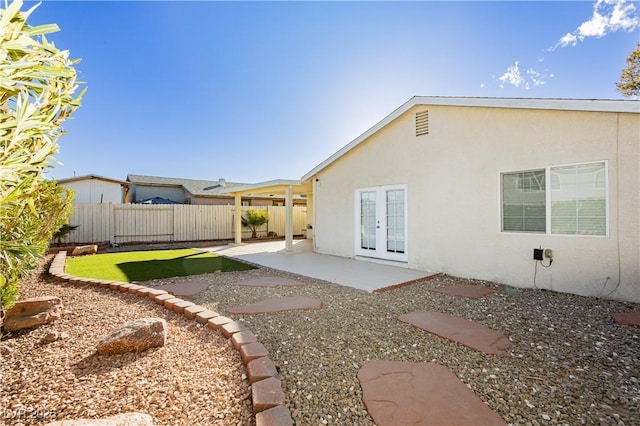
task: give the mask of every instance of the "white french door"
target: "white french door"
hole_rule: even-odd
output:
[[[371,188],[357,189],[355,194],[356,218],[356,237],[355,248],[356,255],[390,260],[407,261],[407,206],[406,185],[395,185]]]

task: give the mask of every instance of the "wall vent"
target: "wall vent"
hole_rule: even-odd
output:
[[[415,119],[416,131],[416,136],[419,136],[429,134],[429,110],[423,110],[425,111],[420,111],[416,113]]]

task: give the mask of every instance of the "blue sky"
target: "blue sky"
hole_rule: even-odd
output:
[[[60,150],[56,157],[63,163],[46,172],[53,179],[90,174],[125,180],[127,174],[139,174],[254,183],[278,178],[297,179],[413,96],[454,96],[621,99],[615,87],[626,60],[639,41],[638,3],[621,0],[542,2],[214,2],[146,1],[142,2],[44,1],[30,18],[30,24],[57,23],[62,30],[50,36],[59,48],[70,50],[72,56],[83,60],[76,68],[88,88],[82,106],[65,126],[67,134],[60,139]]]

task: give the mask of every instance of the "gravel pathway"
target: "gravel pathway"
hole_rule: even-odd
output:
[[[361,398],[361,389],[356,377],[359,367],[369,360],[388,360],[439,363],[449,368],[508,423],[522,425],[565,424],[632,425],[640,423],[640,329],[615,324],[609,314],[640,309],[637,304],[626,303],[536,290],[511,290],[494,283],[445,277],[377,294],[368,293],[266,268],[251,271],[184,278],[179,280],[206,280],[212,286],[190,300],[247,324],[267,348],[271,358],[278,367],[293,419],[299,425],[372,425]],[[422,331],[397,319],[399,315],[416,310],[433,310],[479,322],[506,335],[513,343],[504,355],[486,355]],[[227,312],[227,308],[273,297],[305,294],[321,299],[324,305],[320,310],[248,315],[234,315]],[[301,280],[306,286],[291,288],[255,288],[232,285],[246,277],[277,275]],[[470,299],[428,291],[436,286],[474,284],[490,287],[495,293],[480,299]]]

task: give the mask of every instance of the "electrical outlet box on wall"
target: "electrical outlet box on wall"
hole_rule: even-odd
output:
[[[543,260],[544,249],[533,249],[533,259],[536,260]]]

